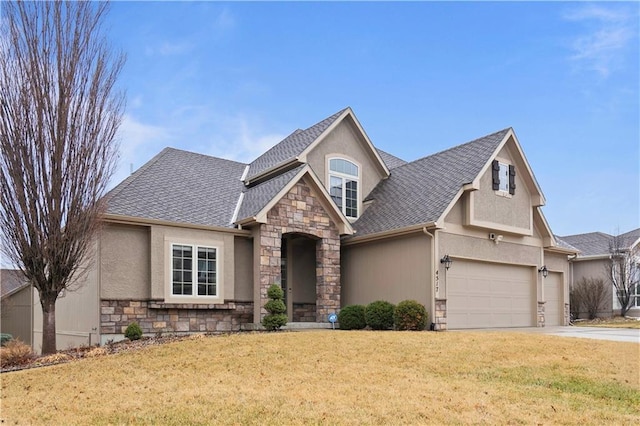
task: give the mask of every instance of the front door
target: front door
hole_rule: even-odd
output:
[[[284,296],[284,302],[287,309],[287,316],[290,323],[293,319],[293,299],[291,277],[291,260],[290,245],[288,242],[288,237],[283,237],[281,244],[281,286]]]

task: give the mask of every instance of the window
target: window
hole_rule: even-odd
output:
[[[630,304],[631,307],[640,307],[640,284],[639,284],[635,286],[635,293],[632,293]]]
[[[494,190],[514,195],[516,186],[515,181],[515,166],[504,163],[497,160],[494,160],[492,164],[492,172],[493,188]]]
[[[359,172],[359,167],[355,164],[347,160],[339,158],[333,158],[329,160],[329,191],[333,200],[342,211],[347,218],[358,218],[358,194]]]
[[[218,295],[217,280],[217,248],[200,246],[177,244],[172,244],[172,295],[177,296],[210,296],[214,297]]]

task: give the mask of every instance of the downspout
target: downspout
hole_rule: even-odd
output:
[[[431,247],[430,259],[431,263],[430,285],[431,289],[430,305],[430,309],[432,317],[431,323],[434,324],[435,322],[435,298],[436,300],[435,285],[436,268],[435,259],[435,236],[428,231],[426,226],[422,229],[424,234],[430,237]]]

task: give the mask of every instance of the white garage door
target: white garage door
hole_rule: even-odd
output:
[[[446,275],[448,289],[447,312],[447,325],[449,329],[504,327],[522,327],[535,326],[535,308],[537,304],[535,294],[535,268],[511,265],[460,260],[455,260]]]
[[[546,301],[545,306],[545,326],[552,326],[563,325],[564,307],[562,299],[563,290],[562,281],[562,274],[550,272],[544,280],[544,296]]]

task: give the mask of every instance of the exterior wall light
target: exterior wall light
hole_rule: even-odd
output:
[[[447,253],[440,261],[441,263],[445,265],[445,269],[448,270],[451,266],[453,261]]]
[[[538,271],[539,273],[543,273],[542,274],[545,279],[548,275],[548,271],[549,272],[546,266],[547,265],[543,265]]]

